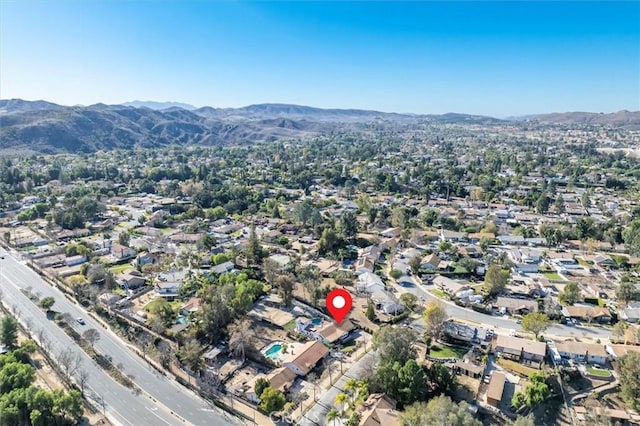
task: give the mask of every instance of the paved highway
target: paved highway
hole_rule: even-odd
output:
[[[445,302],[447,311],[450,317],[457,318],[477,323],[481,325],[502,328],[506,329],[521,330],[520,325],[514,320],[501,317],[488,315],[458,306],[451,302],[444,301],[426,290],[435,287],[412,283],[402,286],[395,284],[396,288],[401,292],[410,292],[426,302],[433,299]],[[595,339],[599,339],[609,338],[611,333],[608,329],[596,326],[591,327],[581,326],[569,326],[556,324],[549,327],[543,334],[561,337],[586,337]]]
[[[111,331],[106,330],[89,316],[80,306],[71,302],[58,290],[50,286],[36,273],[1,248],[0,255],[5,258],[0,260],[0,287],[3,293],[2,299],[6,306],[17,307],[20,320],[24,323],[28,320],[32,322],[34,330],[42,329],[52,345],[53,353],[58,354],[62,350],[69,348],[79,355],[83,361],[83,368],[90,373],[85,390],[95,401],[103,398],[107,414],[118,424],[134,426],[179,425],[224,425],[241,424],[240,420],[212,407],[210,403],[200,398],[173,381],[158,373],[137,355]],[[71,314],[75,318],[82,317],[87,325],[73,324],[77,331],[81,333],[88,328],[96,328],[100,333],[100,339],[95,344],[95,349],[99,352],[112,357],[114,365],[122,365],[123,374],[132,375],[134,381],[143,391],[140,395],[136,395],[130,390],[118,384],[91,360],[82,349],[53,322],[46,319],[44,312],[26,297],[20,290],[29,287],[41,297],[52,296],[56,301],[52,309],[58,312]]]

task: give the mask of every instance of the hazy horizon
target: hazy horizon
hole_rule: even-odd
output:
[[[198,106],[233,107],[267,103],[295,104],[323,108],[358,109],[417,114],[440,114],[450,112],[503,117],[574,111],[611,112],[640,110],[640,3],[636,2],[385,2],[93,2],[56,1],[50,2],[0,2],[0,92],[3,98],[40,99],[64,105],[121,104],[137,99],[166,100]]]

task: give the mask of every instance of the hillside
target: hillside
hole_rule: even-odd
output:
[[[253,105],[241,108],[215,108],[207,107],[189,110],[173,106],[160,110],[147,107],[97,104],[88,106],[63,106],[41,101],[32,102],[15,99],[0,101],[0,150],[27,151],[46,153],[73,152],[93,152],[97,150],[128,149],[135,147],[151,147],[172,144],[193,144],[212,145],[245,144],[294,138],[306,138],[332,133],[362,133],[371,131],[370,123],[375,123],[377,129],[394,129],[438,122],[453,123],[501,123],[494,118],[461,114],[429,115],[401,114],[352,109],[322,109],[296,105],[276,104]],[[167,105],[158,103],[158,107]]]
[[[640,111],[628,111],[624,110],[614,113],[607,113],[573,112],[542,114],[522,117],[528,121],[535,121],[544,124],[582,124],[605,125],[625,127],[632,126],[640,126]]]

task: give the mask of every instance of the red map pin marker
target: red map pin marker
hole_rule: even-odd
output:
[[[326,298],[326,305],[327,309],[337,324],[341,323],[350,311],[352,306],[352,298],[349,292],[341,288],[337,288],[329,292]]]

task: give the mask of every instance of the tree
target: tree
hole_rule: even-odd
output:
[[[410,259],[409,264],[412,274],[416,275],[419,273],[421,265],[422,260],[421,256],[417,254]]]
[[[265,412],[270,413],[281,410],[285,406],[286,402],[285,395],[281,392],[269,386],[262,393],[260,398],[261,400],[260,406]]]
[[[564,302],[571,305],[575,303],[581,299],[581,291],[577,283],[573,282],[569,282],[569,283],[565,285],[564,291],[559,296],[560,301]]]
[[[48,310],[55,304],[55,300],[54,298],[49,296],[50,297],[44,297],[44,298],[40,300],[40,305],[43,309]]]
[[[81,368],[76,372],[76,378],[81,389],[81,393],[84,394],[84,388],[89,377],[90,374],[87,369]]]
[[[640,352],[635,352],[629,351],[619,359],[617,366],[621,388],[622,395],[626,402],[635,410],[640,410],[640,386],[638,386],[638,377],[640,377]]]
[[[178,353],[178,357],[182,363],[184,363],[191,371],[195,372],[199,372],[203,368],[204,364],[201,355],[202,348],[198,341],[192,338],[185,342],[185,345],[180,349]]]
[[[262,377],[257,379],[255,384],[254,387],[255,394],[260,398],[264,390],[270,386],[269,382],[264,378],[263,379]]]
[[[336,422],[336,420],[340,418],[340,412],[334,408],[332,408],[327,412],[326,419],[329,422],[333,422],[333,425],[335,426]]]
[[[342,235],[345,239],[349,240],[356,236],[359,226],[355,212],[349,211],[345,211],[342,215],[340,219],[340,225],[339,229]]]
[[[100,337],[100,333],[94,328],[90,328],[83,332],[82,336],[93,347],[96,342],[99,341]]]
[[[616,289],[616,296],[620,302],[622,302],[625,306],[629,302],[638,299],[639,295],[636,289],[636,284],[628,281],[620,283]]]
[[[437,395],[446,394],[452,396],[454,395],[458,384],[457,377],[451,372],[453,371],[443,364],[437,363],[433,363],[426,371],[426,378],[429,388],[429,394],[433,396]]]
[[[410,293],[404,293],[399,297],[400,301],[405,307],[411,311],[413,311],[417,304],[418,298],[414,294]]]
[[[535,417],[532,412],[531,414],[530,414],[526,416],[521,416],[517,417],[517,419],[508,423],[508,426],[535,426]]]
[[[445,323],[448,318],[448,315],[445,307],[443,303],[436,300],[430,300],[427,304],[423,313],[423,317],[425,324],[426,333],[435,340],[438,340],[441,336],[443,332]]]
[[[128,248],[130,241],[130,236],[129,232],[125,231],[123,231],[119,233],[118,238],[118,243],[122,245],[123,246],[127,246]]]
[[[64,372],[65,376],[69,377],[73,376],[76,371],[79,367],[81,363],[81,358],[79,354],[75,352],[70,348],[66,348],[58,353],[58,362]]]
[[[423,402],[417,402],[407,407],[404,412],[400,414],[400,425],[405,426],[430,426],[435,425],[458,426],[481,426],[482,424],[479,420],[475,419],[473,415],[469,410],[465,401],[459,404],[454,403],[448,396],[437,396],[427,403]]]
[[[286,307],[290,306],[293,296],[293,292],[295,285],[295,281],[293,277],[287,274],[276,277],[275,283],[279,290],[279,293],[283,300],[283,302]]]
[[[498,294],[503,291],[507,284],[509,279],[509,271],[502,269],[500,265],[493,263],[495,264],[491,264],[487,270],[485,277],[485,287],[490,295],[494,295]]]
[[[546,398],[549,393],[549,387],[545,382],[545,378],[542,372],[534,372],[530,377],[530,382],[525,389],[524,395],[526,400],[526,405],[529,407],[533,407],[542,402]]]
[[[536,205],[536,209],[537,213],[541,214],[545,214],[548,211],[551,201],[550,197],[546,194],[542,194],[538,199]]]
[[[158,343],[157,348],[161,364],[164,368],[169,369],[172,362],[173,362],[175,355],[173,349],[169,343],[163,340]]]
[[[550,326],[550,322],[548,317],[543,313],[537,312],[533,312],[524,316],[522,320],[522,329],[526,331],[534,333],[537,340],[540,333],[544,331]]]
[[[366,318],[370,320],[370,321],[374,321],[376,318],[375,310],[373,302],[369,299],[368,298],[367,305],[367,309],[365,314]]]
[[[391,362],[381,363],[376,370],[376,376],[375,383],[385,393],[397,401],[400,406],[411,403],[417,400],[425,398],[427,394],[427,382],[424,369],[416,363],[415,359],[410,359],[403,365],[397,362]]]
[[[345,412],[345,408],[349,399],[349,397],[346,393],[342,392],[339,392],[334,401],[340,412],[341,416],[343,416]]]
[[[635,256],[640,255],[640,219],[635,219],[629,223],[629,224],[622,232],[622,238],[628,250],[630,255]]]
[[[13,317],[7,316],[1,319],[0,326],[0,343],[6,346],[9,350],[15,348],[17,343],[18,325],[17,321]]]
[[[619,341],[625,334],[628,327],[628,325],[623,321],[618,321],[612,328],[611,337],[612,337],[611,341]]]
[[[396,280],[400,278],[403,275],[401,271],[396,269],[392,269],[389,273],[389,276],[394,279]]]
[[[250,322],[246,318],[233,323],[230,327],[229,349],[237,356],[238,356],[244,361],[246,352],[252,348],[253,340],[255,336]]]
[[[380,363],[389,363],[398,362],[401,366],[411,359],[415,359],[417,354],[416,350],[412,344],[417,341],[417,336],[415,332],[409,328],[385,326],[378,329],[373,335],[373,347],[377,352]]]

